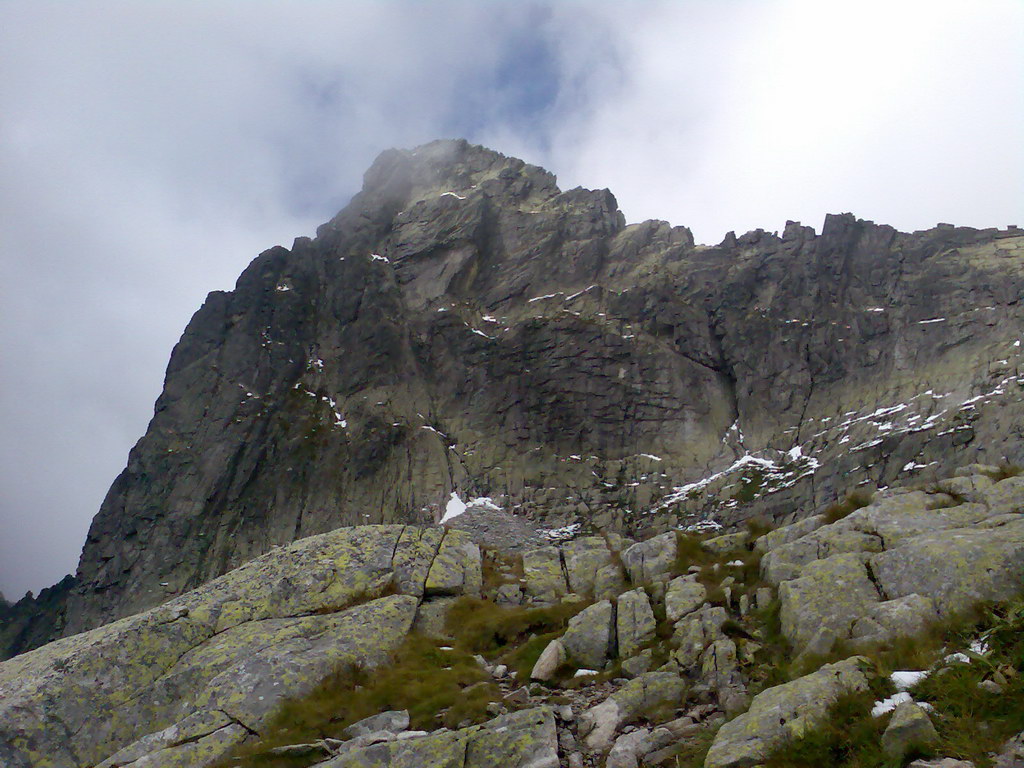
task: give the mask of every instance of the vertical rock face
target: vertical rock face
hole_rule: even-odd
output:
[[[759,510],[782,518],[866,479],[886,484],[921,467],[963,463],[962,451],[983,443],[990,458],[1016,458],[1012,417],[1020,408],[1018,372],[1024,234],[945,227],[909,235],[844,214],[827,218],[822,234],[790,222],[781,236],[758,231],[710,247],[695,245],[689,230],[655,221],[627,226],[609,191],[560,190],[549,172],[463,141],[446,141],[382,154],[365,175],[363,190],[313,238],[265,251],[242,274],[234,291],[212,293],[190,322],[172,356],[152,421],[93,521],[68,603],[66,633],[80,631],[160,603],[283,543],[350,524],[436,521],[450,496],[488,496],[551,527],[581,523],[641,537],[708,515],[741,517]]]

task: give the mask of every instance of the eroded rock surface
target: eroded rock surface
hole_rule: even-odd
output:
[[[285,699],[303,696],[330,674],[349,665],[370,669],[384,662],[410,630],[422,595],[432,587],[448,594],[477,594],[480,582],[480,560],[476,545],[460,532],[397,526],[360,526],[308,538],[274,551],[162,606],[85,633],[65,638],[0,664],[0,762],[11,768],[158,765],[204,765],[250,737]]]
[[[758,512],[780,519],[823,504],[862,480],[882,485],[960,464],[966,450],[991,463],[1022,458],[1011,425],[1020,421],[1021,295],[1024,291],[1024,233],[947,227],[908,234],[845,214],[826,217],[821,233],[791,221],[780,234],[757,231],[698,246],[687,229],[655,220],[627,226],[609,191],[559,190],[550,172],[465,142],[447,141],[381,155],[365,175],[363,190],[314,237],[263,252],[241,275],[233,291],[211,293],[173,352],[152,422],[112,486],[90,530],[73,590],[30,635],[40,643],[66,618],[65,634],[81,631],[171,599],[278,545],[348,524],[437,521],[454,493],[464,501],[483,496],[549,530],[582,523],[642,540],[713,512],[739,519]],[[577,574],[587,590],[591,563]]]

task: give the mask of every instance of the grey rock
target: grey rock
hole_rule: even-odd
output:
[[[705,768],[741,768],[759,763],[773,750],[790,738],[812,727],[824,717],[831,702],[843,693],[868,689],[868,679],[860,668],[867,660],[860,657],[853,657],[839,663],[828,665],[809,675],[763,691],[754,698],[747,712],[724,724],[717,733],[705,761]]]
[[[676,624],[672,642],[676,649],[674,657],[683,669],[691,669],[698,663],[704,651],[711,643],[724,638],[721,628],[728,618],[727,612],[722,606],[706,606],[684,617]]]
[[[352,724],[344,729],[344,733],[351,738],[362,736],[382,731],[394,734],[407,730],[410,722],[409,713],[405,710],[399,711],[387,711],[369,717]]]
[[[612,564],[612,554],[603,538],[599,537],[584,537],[566,543],[562,548],[570,591],[585,596],[595,596],[595,582],[598,571]]]
[[[930,747],[938,741],[938,734],[925,711],[914,702],[910,701],[898,705],[893,712],[890,720],[881,738],[881,745],[885,753],[891,757],[900,758],[917,749]]]
[[[532,680],[546,681],[551,680],[559,668],[566,662],[568,657],[561,640],[553,638],[542,652],[532,670],[530,676]]]
[[[586,608],[571,619],[566,630],[561,639],[561,644],[569,661],[582,668],[601,669],[611,657],[612,645],[614,640],[613,607],[610,601],[603,600]]]
[[[557,547],[546,547],[529,551],[523,554],[522,560],[525,577],[525,590],[529,596],[548,603],[554,603],[567,594],[569,590],[561,560],[561,553]]]
[[[675,560],[677,551],[676,536],[675,532],[669,532],[635,544],[621,553],[622,560],[633,583],[637,585],[664,578],[668,575]]]
[[[635,653],[654,638],[657,624],[655,616],[646,592],[641,587],[618,596],[616,608],[616,625],[618,652],[619,658],[627,658]]]
[[[674,624],[681,618],[701,607],[706,599],[707,591],[703,585],[695,580],[685,576],[681,576],[669,582],[665,597],[666,618]]]
[[[646,649],[638,654],[626,659],[621,662],[621,668],[625,677],[629,678],[633,678],[651,670],[654,665],[654,658],[652,649]]]
[[[679,675],[678,670],[667,665],[663,668],[642,675],[628,682],[602,702],[585,711],[579,718],[578,734],[589,750],[602,751],[610,747],[616,730],[632,721],[641,714],[663,706],[681,702],[687,685]]]

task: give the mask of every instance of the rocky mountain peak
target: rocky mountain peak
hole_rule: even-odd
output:
[[[992,464],[1021,453],[1005,415],[1019,408],[1024,241],[1021,231],[942,227],[910,234],[844,214],[827,217],[822,231],[789,221],[780,235],[757,230],[712,246],[697,245],[688,229],[657,220],[628,225],[608,190],[560,190],[549,172],[464,141],[440,141],[412,150],[388,150],[367,171],[362,191],[313,237],[264,252],[242,273],[233,292],[212,292],[175,347],[154,417],[94,520],[67,603],[67,632],[78,631],[168,600],[277,546],[305,536],[363,523],[436,523],[452,499],[485,498],[542,530],[584,530],[644,537],[709,518],[728,525],[758,514],[781,520],[830,501],[858,482],[888,485],[919,472],[949,470],[974,450]]]

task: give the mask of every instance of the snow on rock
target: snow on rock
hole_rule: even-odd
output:
[[[930,672],[926,671],[896,671],[891,674],[890,678],[898,691],[908,691],[929,676]]]
[[[439,523],[442,524],[451,520],[463,514],[466,510],[467,506],[460,498],[457,493],[453,491],[446,505],[446,510]]]
[[[897,706],[906,702],[912,702],[913,698],[910,694],[904,691],[895,694],[874,704],[871,713],[872,717],[878,717],[894,710]]]

